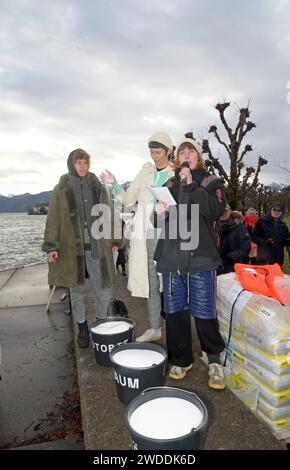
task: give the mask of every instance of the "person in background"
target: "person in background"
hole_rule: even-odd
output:
[[[243,222],[244,224],[248,230],[251,237],[252,231],[252,230],[258,219],[259,218],[256,211],[253,207],[250,207],[247,211],[246,215],[244,217]]]
[[[77,341],[80,348],[86,348],[89,343],[89,332],[85,313],[84,288],[86,273],[88,273],[95,298],[97,319],[105,318],[107,314],[107,309],[112,296],[112,289],[115,279],[115,270],[112,253],[112,248],[117,249],[116,243],[110,238],[103,238],[97,239],[92,236],[92,224],[96,218],[91,215],[92,209],[95,204],[102,204],[111,206],[106,189],[95,175],[89,171],[90,163],[90,155],[82,149],[76,149],[70,153],[67,161],[68,173],[62,176],[53,190],[49,206],[42,248],[47,254],[49,269],[48,281],[50,285],[68,287],[70,291],[73,313],[79,329]],[[106,226],[106,234],[111,232],[111,220],[103,219]]]
[[[247,211],[246,215],[244,217],[244,221],[243,219],[244,224],[247,228],[251,238],[253,228],[259,217],[258,216],[256,210],[252,207],[250,207]],[[256,264],[257,250],[257,244],[255,243],[251,240],[251,249],[249,255],[249,263],[252,264]]]
[[[220,252],[222,261],[222,265],[219,270],[219,274],[224,274],[230,272],[234,272],[234,263],[242,263],[246,264],[249,263],[249,255],[251,247],[251,241],[249,233],[247,229],[243,224],[243,215],[238,211],[232,211],[229,205],[227,204],[224,212],[220,218],[220,222],[219,226],[220,230]]]
[[[162,337],[160,312],[161,312],[161,303],[158,277],[153,259],[154,254],[158,238],[158,232],[153,226],[150,221],[150,217],[153,210],[155,202],[154,197],[150,190],[150,186],[160,187],[175,173],[169,160],[173,149],[171,138],[167,133],[162,131],[154,133],[148,140],[148,145],[150,153],[153,162],[147,162],[138,173],[126,191],[118,184],[115,177],[111,172],[107,171],[101,174],[101,182],[108,184],[113,184],[113,191],[116,197],[121,201],[124,206],[134,205],[137,201],[137,211],[132,221],[131,232],[135,234],[130,236],[130,252],[128,266],[128,288],[133,296],[147,298],[147,303],[150,328],[145,331],[142,335],[136,338],[136,342],[152,342],[160,340]]]
[[[282,267],[284,260],[284,247],[289,247],[290,243],[290,233],[287,225],[283,220],[283,208],[279,203],[274,203],[267,214],[259,219],[256,223],[252,231],[252,239],[257,245],[257,263],[258,265],[279,263],[278,264]]]
[[[169,377],[176,380],[183,379],[192,366],[193,358],[191,328],[191,314],[194,318],[197,333],[202,349],[207,355],[209,366],[209,386],[214,389],[221,389],[225,388],[223,371],[220,355],[224,348],[224,342],[220,334],[216,311],[216,271],[220,264],[220,259],[217,234],[214,227],[225,208],[225,194],[222,181],[216,175],[211,175],[206,171],[201,149],[197,141],[190,137],[186,137],[177,145],[176,168],[175,176],[168,181],[167,185],[178,206],[168,206],[164,201],[160,201],[156,204],[154,225],[163,226],[163,231],[158,243],[154,257],[157,263],[157,271],[163,274],[164,307],[166,320],[166,339],[168,358],[170,365]],[[190,239],[193,233],[199,237],[197,247],[191,244]],[[173,226],[177,227],[177,237],[172,237],[170,232]],[[197,205],[199,212],[196,214],[192,212],[193,205]],[[184,235],[186,230],[189,235],[189,245]],[[185,162],[187,168],[183,167]]]
[[[118,273],[118,270],[119,266],[121,266],[123,276],[126,276],[126,253],[123,244],[121,244],[121,246],[118,250],[118,256],[116,262],[116,269]]]

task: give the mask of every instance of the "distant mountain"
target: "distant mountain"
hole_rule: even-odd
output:
[[[275,191],[278,191],[285,188],[288,185],[282,184],[281,184],[273,182],[273,183],[270,184],[271,189]]]
[[[29,207],[31,207],[38,203],[47,203],[49,202],[52,191],[46,191],[37,194],[33,194],[27,193],[20,195],[11,196],[7,197],[7,196],[0,195],[0,213],[8,213],[27,212]]]
[[[52,191],[47,191],[36,194],[27,193],[20,195],[14,195],[4,196],[0,194],[0,213],[7,213],[28,212],[28,209],[34,206],[39,203],[48,203],[51,197]],[[122,184],[122,186],[126,191],[130,183],[129,181],[128,181]]]

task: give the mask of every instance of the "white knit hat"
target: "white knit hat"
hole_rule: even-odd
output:
[[[162,131],[157,131],[159,132],[156,132],[149,138],[148,143],[149,144],[152,142],[156,142],[161,144],[167,148],[168,149],[172,151],[173,147],[172,142],[170,137],[167,133]]]
[[[184,143],[191,143],[195,148],[197,152],[201,155],[202,155],[202,148],[201,146],[195,139],[189,138],[184,137],[178,144],[176,147],[176,151],[175,153],[176,157],[178,155],[179,147]]]

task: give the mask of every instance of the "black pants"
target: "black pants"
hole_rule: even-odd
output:
[[[189,366],[193,361],[192,339],[191,328],[191,311],[189,309],[170,314],[166,314],[166,336],[168,360],[171,364],[183,367]],[[208,320],[195,317],[195,322],[197,334],[202,350],[209,355],[216,355],[223,351],[225,345],[219,331],[218,319],[212,319]]]

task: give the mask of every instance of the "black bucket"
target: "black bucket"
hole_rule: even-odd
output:
[[[97,363],[103,366],[112,366],[110,358],[110,352],[116,345],[120,345],[124,343],[131,342],[133,338],[133,330],[136,325],[136,321],[123,317],[109,317],[98,320],[91,325],[90,330]],[[96,329],[100,331],[93,331]]]
[[[130,433],[133,446],[133,449],[142,450],[192,450],[203,449],[207,433],[208,419],[208,415],[206,407],[196,394],[182,389],[171,387],[158,387],[145,390],[129,404],[125,412],[125,422]]]
[[[114,379],[116,383],[118,397],[123,403],[127,404],[137,396],[145,389],[149,387],[157,387],[163,385],[165,381],[167,357],[167,353],[163,347],[159,345],[150,343],[135,343],[125,344],[114,347],[110,354],[110,358],[113,366]]]

